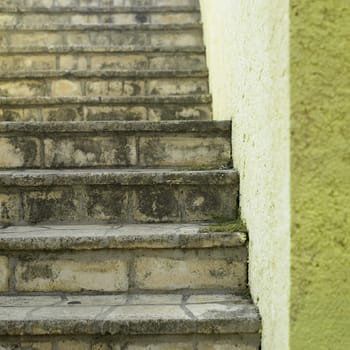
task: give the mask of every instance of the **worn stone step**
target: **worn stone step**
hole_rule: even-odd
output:
[[[46,170],[0,171],[0,222],[7,224],[62,223],[116,223],[187,222],[210,221],[216,218],[233,219],[237,217],[238,174],[235,170],[177,171],[166,169],[127,169],[123,170],[103,169],[74,169],[70,170]]]
[[[198,8],[173,6],[174,7],[87,7],[65,8],[26,8],[10,7],[0,8],[0,21],[1,25],[36,24],[46,25],[47,23],[60,24],[103,24],[107,23],[116,24],[137,24],[141,23],[158,24],[182,24],[199,23],[200,19],[200,14]]]
[[[126,47],[111,47],[107,46],[91,47],[34,47],[21,48],[13,47],[9,50],[8,48],[0,48],[0,71],[5,72],[16,71],[14,72],[27,71],[31,72],[41,70],[95,70],[97,71],[106,70],[167,70],[195,69],[202,70],[206,69],[205,52],[203,47],[165,47],[161,50],[149,46],[139,47],[134,46]]]
[[[55,97],[88,96],[149,96],[160,95],[164,96],[173,95],[208,94],[208,71],[188,70],[181,71],[177,70],[167,71],[142,70],[130,71],[109,71],[52,71],[0,73],[0,95],[6,97],[31,97],[50,96]]]
[[[115,6],[120,7],[130,7],[130,6],[146,8],[149,7],[164,7],[175,6],[182,7],[184,6],[199,7],[198,0],[126,0],[0,0],[0,7],[10,7],[12,6],[21,7],[21,9],[32,8],[47,8],[74,9],[76,8],[87,7],[87,6],[95,8],[106,7],[111,7]]]
[[[60,46],[65,45],[70,46],[79,45],[89,46],[99,45],[119,46],[142,45],[150,45],[155,47],[174,46],[194,46],[203,44],[202,33],[202,28],[200,24],[165,25],[151,24],[123,25],[108,24],[88,25],[72,25],[49,24],[47,25],[24,25],[6,26],[4,25],[0,27],[0,46],[4,47],[41,45],[46,46]]]
[[[112,97],[66,97],[56,98],[50,97],[24,98],[0,97],[0,121],[21,121],[25,122],[34,121],[79,121],[114,120],[146,120],[150,121],[181,120],[210,120],[212,115],[210,95],[192,95],[188,96],[181,95],[177,96],[156,96]]]
[[[7,122],[0,123],[0,154],[4,155],[0,159],[0,168],[64,168],[105,167],[178,167],[219,168],[231,166],[231,143],[230,122],[199,121],[145,122],[59,122],[25,123]]]
[[[174,350],[197,350],[228,349],[259,350],[260,318],[257,309],[247,297],[226,294],[210,295],[176,295],[172,294],[146,295],[122,295],[113,296],[88,296],[16,297],[0,297],[0,344],[7,349],[12,349],[16,346],[24,346],[20,349],[41,349],[54,350],[89,349],[138,350],[145,349]]]
[[[0,233],[0,268],[2,272],[0,290],[3,294],[44,293],[74,293],[87,292],[102,293],[127,292],[131,293],[173,291],[186,291],[207,292],[216,290],[242,292],[247,290],[247,258],[246,235],[242,233],[202,233],[198,231],[206,225],[182,224],[139,225],[97,226],[92,225],[54,226],[21,226],[2,229]]]

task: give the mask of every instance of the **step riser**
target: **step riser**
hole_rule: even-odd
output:
[[[1,271],[5,271],[3,277],[7,276],[10,282],[9,284],[4,283],[2,293],[15,293],[19,295],[23,293],[75,293],[84,291],[97,293],[116,292],[150,292],[194,290],[200,291],[219,290],[242,292],[246,290],[247,262],[247,252],[245,247],[238,248],[182,250],[178,249],[114,250],[43,252],[37,251],[20,253],[14,252],[0,252]]]
[[[182,24],[199,23],[200,19],[199,13],[139,13],[91,14],[75,14],[71,13],[61,14],[14,14],[8,13],[4,14],[0,14],[0,23],[3,25],[11,25],[22,24],[29,25],[34,23],[37,25],[41,24],[45,25],[49,23],[60,24],[118,24],[122,25],[127,24],[140,24],[144,23],[151,24]]]
[[[226,350],[230,349],[249,350],[255,350],[259,349],[259,334],[243,334],[237,335],[225,335],[217,336],[213,335],[203,336],[196,336],[192,335],[186,336],[173,336],[167,335],[163,336],[155,335],[144,336],[142,337],[130,336],[124,339],[118,336],[112,337],[108,336],[96,338],[97,337],[71,337],[67,336],[33,337],[23,337],[20,344],[18,337],[0,337],[0,343],[4,348],[4,350],[17,349],[18,346],[23,346],[19,349],[51,350],[55,349],[60,350],[79,350],[83,349],[102,350],[142,350],[146,349],[165,350]]]
[[[228,165],[231,158],[229,137],[192,134],[181,135],[157,134],[142,135],[112,134],[83,134],[44,135],[18,136],[0,134],[0,154],[4,155],[0,159],[0,168],[43,168],[118,167],[190,167],[195,170],[195,167],[220,168]]]
[[[62,223],[102,223],[123,222],[128,223],[167,222],[187,222],[212,221],[216,217],[233,218],[237,217],[237,185],[210,185],[206,184],[198,185],[157,185],[153,186],[149,185],[131,186],[107,185],[96,185],[37,187],[33,188],[23,187],[0,188],[0,221],[5,223],[20,224],[49,223],[57,224]]]
[[[62,46],[66,45],[81,46],[128,46],[132,45],[143,46],[166,47],[171,46],[201,46],[203,43],[201,30],[197,29],[179,30],[173,31],[159,30],[136,31],[132,30],[128,31],[99,30],[79,31],[75,30],[69,31],[55,30],[57,31],[12,31],[0,32],[0,46],[5,47],[9,47],[13,46],[20,47],[24,47],[36,45],[49,46]]]
[[[94,78],[76,79],[75,80],[69,79],[35,79],[30,80],[26,79],[17,79],[14,81],[0,81],[0,95],[4,97],[14,97],[18,96],[25,97],[37,97],[41,96],[56,97],[89,96],[159,96],[176,95],[205,94],[209,92],[207,78],[159,78],[139,79],[131,80],[127,78],[98,79]]]
[[[114,53],[102,54],[83,53],[74,55],[64,54],[46,54],[37,55],[33,54],[13,55],[0,56],[0,71],[8,72],[9,71],[22,71],[49,70],[53,71],[66,70],[133,70],[148,70],[176,70],[185,67],[188,69],[196,69],[200,70],[206,68],[205,57],[203,54],[189,54],[183,53],[161,54],[144,53],[138,54],[128,54]]]
[[[174,0],[0,0],[0,6],[9,6],[34,7],[66,7],[89,6],[103,7],[112,6],[160,6],[158,7],[167,6],[198,6],[198,0],[177,0],[174,4]]]
[[[112,120],[121,121],[128,120],[132,121],[143,120],[155,121],[178,120],[210,120],[212,115],[211,104],[179,104],[137,105],[128,104],[115,106],[111,105],[90,106],[75,104],[77,105],[47,106],[49,107],[42,106],[32,107],[24,106],[15,108],[11,107],[0,107],[0,121],[21,121],[25,122],[34,121],[95,121]]]

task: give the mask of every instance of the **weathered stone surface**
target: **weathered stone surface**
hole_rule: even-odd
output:
[[[1,156],[0,161],[0,168],[18,168],[27,166],[30,167],[40,167],[40,144],[38,139],[30,137],[25,138],[23,137],[0,137],[0,152]]]
[[[17,193],[8,193],[0,191],[0,222],[4,224],[16,222],[20,222],[20,195]]]
[[[8,258],[4,256],[0,256],[0,292],[4,292],[8,291],[9,283],[9,279],[10,275],[9,270],[9,263]]]
[[[211,339],[213,340],[208,339],[199,342],[198,346],[198,350],[255,350],[259,348],[259,343],[258,336],[252,337],[246,336],[242,336],[236,335],[238,336],[232,336],[225,339]]]
[[[57,345],[57,349],[60,350],[85,350],[89,348],[89,343],[84,341],[81,339],[79,340],[67,340],[59,341]]]
[[[231,159],[231,151],[230,140],[219,137],[199,137],[195,135],[183,136],[169,136],[165,135],[164,137],[144,137],[140,138],[140,164],[143,166],[186,166],[195,168],[195,166],[214,166],[219,167],[228,165]]]
[[[45,161],[45,167],[53,168],[72,167],[94,167],[99,166],[103,167],[118,166],[132,166],[137,164],[136,146],[136,142],[135,138],[118,135],[106,137],[91,137],[81,136],[75,137],[72,135],[69,137],[49,138],[44,141]]]
[[[28,258],[19,261],[16,266],[16,290],[27,292],[69,292],[90,291],[111,292],[126,291],[128,288],[127,263],[107,252],[95,253],[88,254],[82,253],[72,255],[68,253],[64,255],[40,256],[36,254],[32,259]]]
[[[128,350],[142,350],[146,349],[159,350],[170,350],[168,349],[177,350],[193,350],[193,347],[191,342],[185,343],[180,343],[176,342],[172,343],[171,342],[158,344],[155,341],[154,343],[140,344],[128,344],[127,349]]]
[[[210,253],[208,253],[208,260],[182,255],[178,259],[159,256],[136,258],[136,265],[135,269],[136,273],[135,282],[137,287],[141,289],[152,290],[167,290],[192,289],[203,289],[214,288],[218,289],[223,288],[245,289],[246,281],[246,264],[244,261],[240,262],[229,261],[228,257],[217,258],[210,257]]]
[[[81,211],[81,205],[82,195],[80,190],[66,187],[64,188],[43,188],[33,191],[27,191],[23,192],[23,204],[24,220],[28,223],[34,224],[40,222],[75,222],[83,218],[83,214]]]
[[[48,87],[45,82],[41,82],[33,80],[31,82],[30,80],[25,82],[21,81],[8,82],[6,81],[0,81],[0,92],[1,96],[10,97],[20,96],[25,97],[42,96],[46,96],[47,94]]]
[[[58,81],[53,81],[51,84],[51,96],[57,97],[68,96],[82,96],[81,85],[79,81],[61,80],[56,80]]]
[[[71,225],[33,226],[12,226],[2,229],[0,237],[0,250],[8,251],[13,250],[34,250],[49,251],[70,249],[71,250],[121,249],[157,249],[162,248],[166,249],[175,248],[187,249],[200,248],[239,247],[244,245],[247,239],[247,235],[243,233],[216,232],[212,233],[198,232],[202,228],[207,226],[205,224],[132,224],[130,225]]]
[[[51,56],[47,55],[40,56],[26,55],[21,55],[15,54],[17,55],[10,55],[4,56],[2,55],[0,59],[0,71],[21,71],[44,70],[56,70],[56,57],[52,55]]]
[[[237,214],[236,210],[238,190],[238,186],[236,185],[227,187],[223,186],[211,187],[206,186],[200,187],[193,187],[189,186],[184,188],[183,192],[185,204],[185,214],[186,220],[190,221],[195,220],[195,221],[202,220],[212,220],[219,217],[223,219],[235,218]]]
[[[154,344],[154,335],[166,335],[166,337],[159,338],[160,343],[170,342],[169,336],[181,334],[185,336],[190,335],[191,342],[196,338],[191,338],[193,334],[202,335],[206,334],[211,336],[227,334],[232,335],[240,332],[252,335],[257,335],[260,328],[260,320],[256,308],[244,298],[237,297],[237,301],[220,304],[201,303],[188,305],[185,301],[173,304],[163,304],[149,305],[145,304],[123,305],[115,305],[107,302],[101,305],[101,296],[97,302],[89,305],[82,305],[78,303],[61,305],[52,303],[45,307],[32,307],[27,304],[12,306],[2,306],[0,316],[0,334],[13,336],[21,334],[34,335],[62,335],[79,334],[88,336],[108,334],[112,335],[153,335],[147,338],[126,340],[126,344]],[[25,302],[35,306],[35,300],[42,297],[27,297]],[[6,305],[1,301],[17,297],[0,297],[0,304]],[[176,343],[183,343],[181,337]],[[206,342],[213,339],[205,338]],[[90,297],[91,301],[96,297]]]

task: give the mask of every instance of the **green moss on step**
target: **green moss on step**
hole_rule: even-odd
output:
[[[233,221],[225,221],[210,225],[199,230],[200,233],[213,232],[237,232],[248,233],[248,231],[246,225],[242,222],[241,218]]]

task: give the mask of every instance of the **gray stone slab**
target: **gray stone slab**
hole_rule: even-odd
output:
[[[52,304],[49,298],[44,302],[52,305],[43,306],[43,301],[37,301],[42,297],[27,297],[20,300],[15,297],[0,297],[0,335],[22,335],[87,334],[93,335],[109,334],[113,335],[120,334],[139,334],[231,334],[239,332],[246,333],[255,333],[259,331],[260,321],[256,308],[251,304],[237,297],[234,302],[228,302],[224,305],[220,304],[183,304],[178,295],[164,295],[159,297],[159,304],[155,303],[155,296],[134,296],[132,305],[123,305],[123,299],[119,297],[106,297],[104,301],[102,297],[67,297],[74,303],[57,305],[57,297],[52,297]],[[83,300],[87,301],[80,304],[74,302]]]
[[[244,245],[246,241],[246,234],[242,233],[228,233],[224,232],[210,233],[201,233],[197,231],[207,225],[205,224],[137,224],[135,225],[121,225],[117,226],[109,225],[76,225],[42,226],[12,226],[0,230],[0,250],[63,250],[67,249],[74,250],[107,249],[161,249],[180,248],[184,249],[230,247],[238,247]]]

